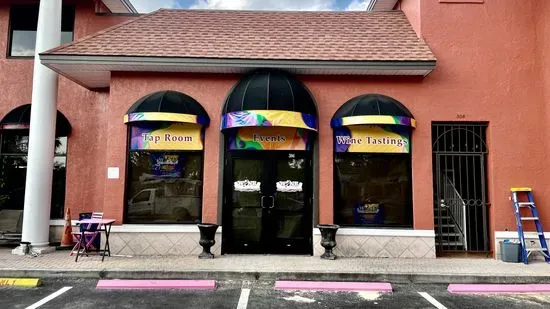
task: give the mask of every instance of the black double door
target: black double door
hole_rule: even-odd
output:
[[[222,249],[224,253],[312,254],[312,185],[313,181],[311,163],[311,153],[304,151],[295,152],[283,151],[230,151],[228,155],[225,168],[225,182],[224,191]]]

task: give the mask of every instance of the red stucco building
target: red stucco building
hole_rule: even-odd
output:
[[[63,1],[62,33],[73,32],[66,44],[40,53],[41,64],[60,74],[57,95],[57,125],[50,240],[59,240],[63,211],[69,207],[75,219],[79,213],[97,210],[117,220],[111,236],[111,249],[117,253],[138,255],[198,254],[198,222],[219,223],[215,253],[267,253],[320,254],[318,223],[339,223],[337,254],[344,256],[435,257],[436,253],[476,252],[497,254],[499,240],[517,237],[509,187],[526,186],[533,187],[542,223],[550,227],[550,191],[546,153],[550,148],[546,135],[550,114],[546,104],[550,97],[550,2],[531,0],[499,0],[380,1],[380,6],[395,3],[393,10],[361,12],[282,12],[162,10],[139,16],[118,1]],[[25,157],[25,108],[18,107],[30,103],[33,86],[33,58],[25,55],[25,40],[13,40],[27,26],[16,23],[21,1],[0,1],[0,51],[0,61],[2,136],[3,209],[23,209],[21,186],[25,163],[13,159]]]

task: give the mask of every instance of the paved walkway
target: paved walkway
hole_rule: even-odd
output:
[[[64,276],[98,278],[181,278],[241,279],[336,280],[387,281],[391,282],[472,283],[478,282],[495,283],[529,283],[550,282],[550,265],[541,261],[533,261],[528,265],[517,263],[507,263],[492,259],[441,258],[433,259],[358,258],[342,258],[332,261],[322,260],[318,257],[304,256],[252,255],[230,255],[218,256],[212,260],[201,260],[193,256],[161,256],[157,257],[135,256],[118,256],[106,257],[104,263],[99,256],[81,257],[77,263],[68,255],[68,251],[61,251],[36,257],[12,255],[10,249],[0,248],[0,274],[7,276],[30,276],[47,277]]]

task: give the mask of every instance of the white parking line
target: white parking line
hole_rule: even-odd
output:
[[[246,309],[247,307],[250,291],[250,289],[248,288],[243,288],[241,292],[241,293],[238,304],[237,309]]]
[[[53,293],[41,300],[35,303],[30,306],[26,307],[26,309],[34,309],[38,308],[51,300],[59,296],[72,288],[73,287],[64,287],[62,288],[54,293]]]
[[[424,292],[418,292],[420,295],[437,308],[440,309],[447,309],[447,307],[446,307],[440,303],[430,295],[428,293]]]

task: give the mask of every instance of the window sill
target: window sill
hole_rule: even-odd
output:
[[[13,60],[34,60],[34,56],[6,56],[6,59]]]

